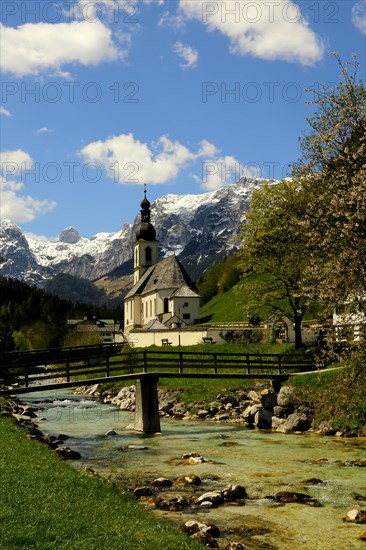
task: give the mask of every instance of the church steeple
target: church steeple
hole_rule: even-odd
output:
[[[144,197],[141,203],[140,217],[141,221],[136,230],[136,240],[134,244],[134,284],[137,283],[140,278],[149,267],[156,264],[158,260],[158,242],[156,239],[156,232],[150,218],[151,214],[150,207],[151,205],[146,196],[147,192],[145,183]]]

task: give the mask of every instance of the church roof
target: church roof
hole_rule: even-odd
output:
[[[177,289],[172,295],[171,297],[179,297],[183,298],[194,297],[199,297],[198,293],[196,292],[191,288],[190,289],[187,285],[183,285]]]
[[[143,330],[154,330],[152,331],[161,330],[167,330],[167,326],[159,321],[158,319],[153,319],[141,328],[145,329]]]
[[[196,289],[194,284],[184,268],[175,255],[171,255],[152,266],[145,272],[139,280],[126,295],[125,299],[138,295],[144,295],[158,290],[171,289],[173,294],[181,288],[186,287],[195,293]]]

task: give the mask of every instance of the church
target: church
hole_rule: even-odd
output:
[[[198,323],[200,319],[200,297],[194,284],[186,271],[176,256],[172,255],[158,261],[158,242],[155,229],[151,222],[150,203],[147,198],[145,189],[140,211],[141,219],[136,231],[136,239],[133,246],[134,285],[124,298],[124,332],[127,333],[134,329],[157,330],[179,328]]]

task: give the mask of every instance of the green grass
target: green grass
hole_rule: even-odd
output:
[[[207,320],[207,322],[226,322],[247,322],[247,312],[246,305],[238,300],[238,295],[233,288],[223,294],[219,294],[212,298],[212,299],[200,308],[200,315],[202,319]]]
[[[26,433],[14,424],[10,418],[0,417],[1,444],[0,449],[0,546],[2,550],[28,549],[49,550],[92,550],[149,550],[153,549],[176,550],[197,550],[203,546],[196,543],[166,524],[160,523],[150,514],[144,511],[133,498],[101,478],[84,472],[79,472],[73,469],[46,446],[27,438]]]
[[[269,305],[258,304],[255,308],[252,303],[253,283],[256,281],[262,282],[268,279],[268,275],[250,275],[226,292],[218,294],[200,308],[200,317],[206,322],[247,322],[248,318],[248,311],[250,310],[252,314],[258,314],[262,324],[273,314],[273,310]],[[313,319],[321,313],[321,307],[317,304],[312,304],[304,316],[304,321]],[[282,300],[278,300],[277,305],[284,311],[288,311],[288,316],[292,314],[286,299]]]

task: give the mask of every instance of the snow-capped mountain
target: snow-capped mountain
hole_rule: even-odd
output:
[[[189,272],[193,279],[197,279],[208,267],[237,247],[235,240],[238,235],[247,210],[252,192],[263,184],[263,180],[243,178],[233,185],[200,195],[166,195],[153,202],[151,206],[151,221],[155,227],[162,257],[173,253],[177,254]],[[135,230],[141,218],[137,215],[134,224],[125,224],[117,233],[99,233],[90,238],[82,238],[76,229],[70,227],[66,229],[54,240],[46,240],[23,233],[19,227],[7,220],[0,222],[0,275],[12,277],[33,283],[40,284],[60,273],[68,273],[75,276],[91,280],[95,280],[117,268],[120,274],[128,274],[131,270],[132,246],[135,239]],[[137,212],[140,205],[136,205]]]

